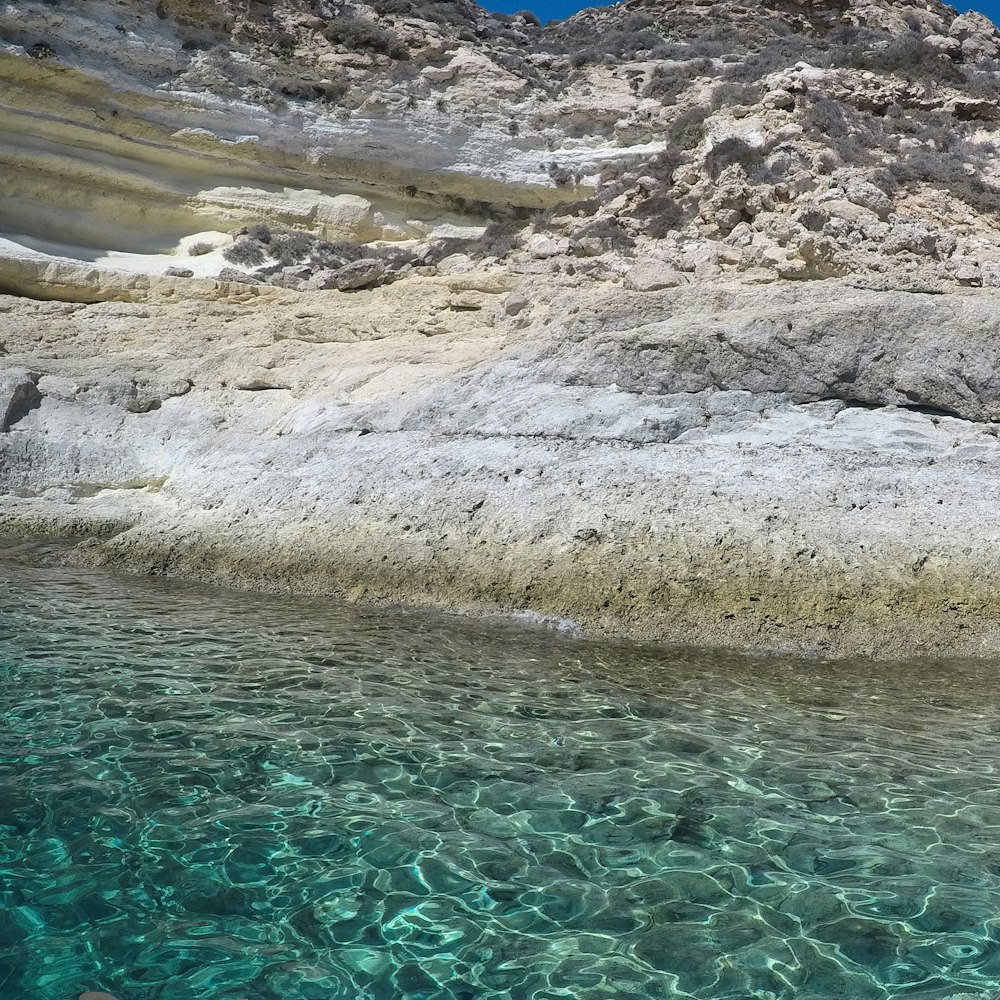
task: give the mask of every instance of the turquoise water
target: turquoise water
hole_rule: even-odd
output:
[[[1000,986],[1000,719],[995,664],[853,666],[613,647],[523,629],[214,592],[72,571],[1,565],[0,575],[0,999],[73,1000],[84,990],[107,990],[122,1000],[378,1000],[427,998],[532,1000],[694,997],[700,1000],[943,998],[962,992],[985,997]]]

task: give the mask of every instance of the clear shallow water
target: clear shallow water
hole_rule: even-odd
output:
[[[537,632],[122,580],[96,574],[0,565],[0,997],[9,1000],[74,1000],[84,989],[105,989],[123,1000],[288,1000],[697,998],[701,1000],[943,998],[962,992],[987,996],[1000,986],[1000,721],[994,664],[870,667],[636,650],[564,639]]]

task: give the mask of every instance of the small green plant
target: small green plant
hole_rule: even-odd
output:
[[[55,58],[56,54],[55,50],[47,42],[39,42],[32,45],[28,50],[28,55],[37,60],[50,60]]]
[[[263,244],[269,244],[272,239],[272,233],[270,227],[265,223],[254,223],[246,228],[246,235],[253,240]]]
[[[367,17],[345,13],[341,13],[328,22],[322,29],[323,36],[331,43],[341,45],[350,50],[379,52],[395,60],[405,60],[409,58],[408,50],[394,33]]]
[[[703,105],[696,105],[680,113],[669,122],[666,132],[667,138],[681,150],[691,149],[704,138],[704,126],[705,120],[711,112],[709,108]]]
[[[574,176],[571,171],[564,167],[553,161],[548,164],[547,173],[557,187],[563,187],[568,185],[573,182]]]
[[[655,21],[644,29],[657,36],[663,41],[667,43],[674,44],[680,40],[676,34],[660,22]]]
[[[264,264],[266,259],[264,251],[260,244],[248,236],[241,236],[231,245],[225,248],[222,252],[224,258],[230,263],[243,267],[255,267]]]
[[[309,257],[317,242],[316,238],[310,233],[299,231],[285,231],[272,234],[266,251],[271,258],[283,266],[289,266],[301,263]]]
[[[522,234],[523,224],[517,220],[505,219],[491,222],[476,242],[468,247],[468,252],[475,258],[495,257],[502,259],[521,246],[523,242]]]
[[[705,163],[711,177],[715,180],[728,165],[740,165],[750,177],[760,176],[765,169],[766,157],[763,149],[751,145],[739,136],[732,136],[719,143],[710,150],[706,157]]]

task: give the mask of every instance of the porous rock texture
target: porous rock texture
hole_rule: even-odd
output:
[[[996,652],[1000,647],[1000,441],[1000,258],[990,149],[999,38],[990,23],[936,3],[693,4],[638,0],[544,27],[463,4],[392,0],[334,10],[322,3],[36,2],[0,3],[4,196],[0,208],[0,530],[9,535],[74,536],[70,560],[251,587],[491,613],[532,611],[600,635],[878,656]]]

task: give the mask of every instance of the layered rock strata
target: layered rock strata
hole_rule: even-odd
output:
[[[73,536],[72,560],[250,587],[490,613],[533,613],[609,636],[882,656],[997,652],[998,545],[1000,198],[991,155],[1000,41],[990,22],[938,4],[713,4],[636,0],[552,26],[488,15],[473,4],[385,0],[335,9],[321,2],[0,2],[0,530],[9,536]]]
[[[588,632],[676,642],[729,643],[872,655],[995,651],[1000,547],[997,420],[1000,406],[997,295],[979,290],[937,295],[863,291],[843,282],[762,290],[734,286],[637,293],[524,280],[517,292],[491,275],[473,272],[458,278],[413,278],[363,294],[256,289],[253,298],[228,296],[226,286],[189,282],[206,297],[179,300],[156,282],[126,301],[73,304],[0,298],[3,355],[0,522],[6,534],[82,535],[72,558],[141,572],[179,574],[232,585],[484,612],[530,611],[576,622]]]

